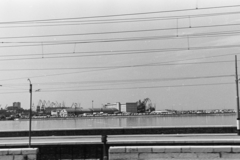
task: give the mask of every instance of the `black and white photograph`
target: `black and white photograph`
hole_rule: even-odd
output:
[[[194,160],[205,159],[223,160],[240,159],[240,116],[239,111],[240,105],[239,94],[240,74],[240,0],[234,0],[0,0],[0,7],[0,160],[165,160],[172,159],[179,160],[190,159]]]

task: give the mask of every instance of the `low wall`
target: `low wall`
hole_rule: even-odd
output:
[[[129,127],[123,128],[119,127],[115,128],[101,128],[79,129],[62,129],[40,130],[32,130],[31,135],[34,136],[64,136],[85,135],[121,135],[142,134],[191,134],[212,133],[237,133],[237,129],[236,126],[186,126],[182,127],[180,126],[178,127]],[[21,130],[19,131],[0,131],[0,137],[24,137],[29,136],[29,131],[27,130]]]
[[[0,160],[37,160],[37,156],[38,150],[37,148],[15,148],[13,149],[0,149]]]
[[[37,160],[99,160],[103,157],[103,153],[102,144],[97,144],[99,145],[93,144],[79,144],[72,142],[72,144],[68,143],[59,143],[55,144],[55,143],[46,144],[44,143],[36,145],[32,144],[32,148],[37,148]],[[36,160],[34,155],[32,155],[33,152],[28,153],[28,157],[27,158],[23,156],[21,155],[26,155],[28,145],[29,144],[25,145],[17,143],[14,145],[0,146],[1,148],[0,150],[4,150],[3,154],[6,157],[1,157],[2,155],[1,151],[0,153],[0,160],[32,160]],[[12,151],[16,149],[17,150],[15,155],[15,159],[14,159],[10,157],[9,158],[6,156],[12,156]],[[11,148],[11,152],[8,152],[8,149],[5,148]],[[19,149],[22,150],[22,151],[20,155]],[[22,159],[22,157],[26,158]]]
[[[240,155],[240,146],[137,146],[131,147],[127,146],[129,147],[110,147],[109,154],[109,160],[149,160],[170,159],[239,159]]]

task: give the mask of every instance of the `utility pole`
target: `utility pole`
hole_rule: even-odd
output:
[[[77,103],[74,103],[75,111],[75,118],[77,116],[77,112],[76,111],[77,107]]]
[[[236,78],[236,92],[237,98],[236,96],[237,104],[237,134],[240,135],[240,122],[239,107],[239,91],[238,82],[239,84],[238,74],[237,59],[237,55],[235,55],[235,64]]]
[[[29,88],[30,96],[30,103],[29,118],[29,148],[31,148],[31,125],[32,111],[32,85],[30,79],[27,80],[30,82],[30,90]]]

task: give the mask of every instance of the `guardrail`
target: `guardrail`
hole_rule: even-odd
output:
[[[31,136],[70,136],[91,135],[101,135],[101,149],[97,152],[101,152],[101,160],[107,160],[108,158],[108,154],[109,144],[107,143],[107,139],[108,135],[127,135],[148,134],[197,134],[214,133],[212,134],[221,133],[237,133],[237,129],[236,126],[186,126],[184,127],[145,127],[137,128],[139,127],[117,128],[107,128],[85,129],[66,129],[44,130],[32,130],[31,132]],[[28,137],[29,135],[29,131],[27,130],[23,130],[19,131],[1,131],[0,133],[0,137]],[[40,149],[40,155],[41,153],[41,147]],[[35,147],[38,147],[36,146],[32,145]]]

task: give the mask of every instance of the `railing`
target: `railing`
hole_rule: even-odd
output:
[[[237,133],[237,129],[236,126],[195,126],[189,127],[144,127],[140,128],[136,127],[128,128],[112,128],[90,129],[73,129],[63,130],[59,129],[53,130],[32,130],[31,137],[38,136],[64,136],[95,135],[101,135],[101,142],[96,143],[91,145],[87,144],[82,144],[84,143],[78,144],[77,143],[67,144],[61,143],[61,145],[52,143],[53,144],[43,145],[45,144],[40,145],[32,144],[32,147],[36,147],[40,149],[39,150],[38,160],[57,159],[55,160],[66,159],[92,159],[94,158],[102,160],[108,160],[108,150],[110,145],[107,141],[108,135],[125,135],[148,134],[174,134],[178,133],[181,134],[192,133],[190,134],[199,133],[197,134],[204,133]],[[28,129],[23,131],[0,131],[0,137],[28,137]],[[26,144],[26,146],[7,146],[12,148],[15,147],[25,147],[29,144]],[[2,146],[2,148],[6,148],[6,146]],[[78,155],[79,152],[83,155]]]

